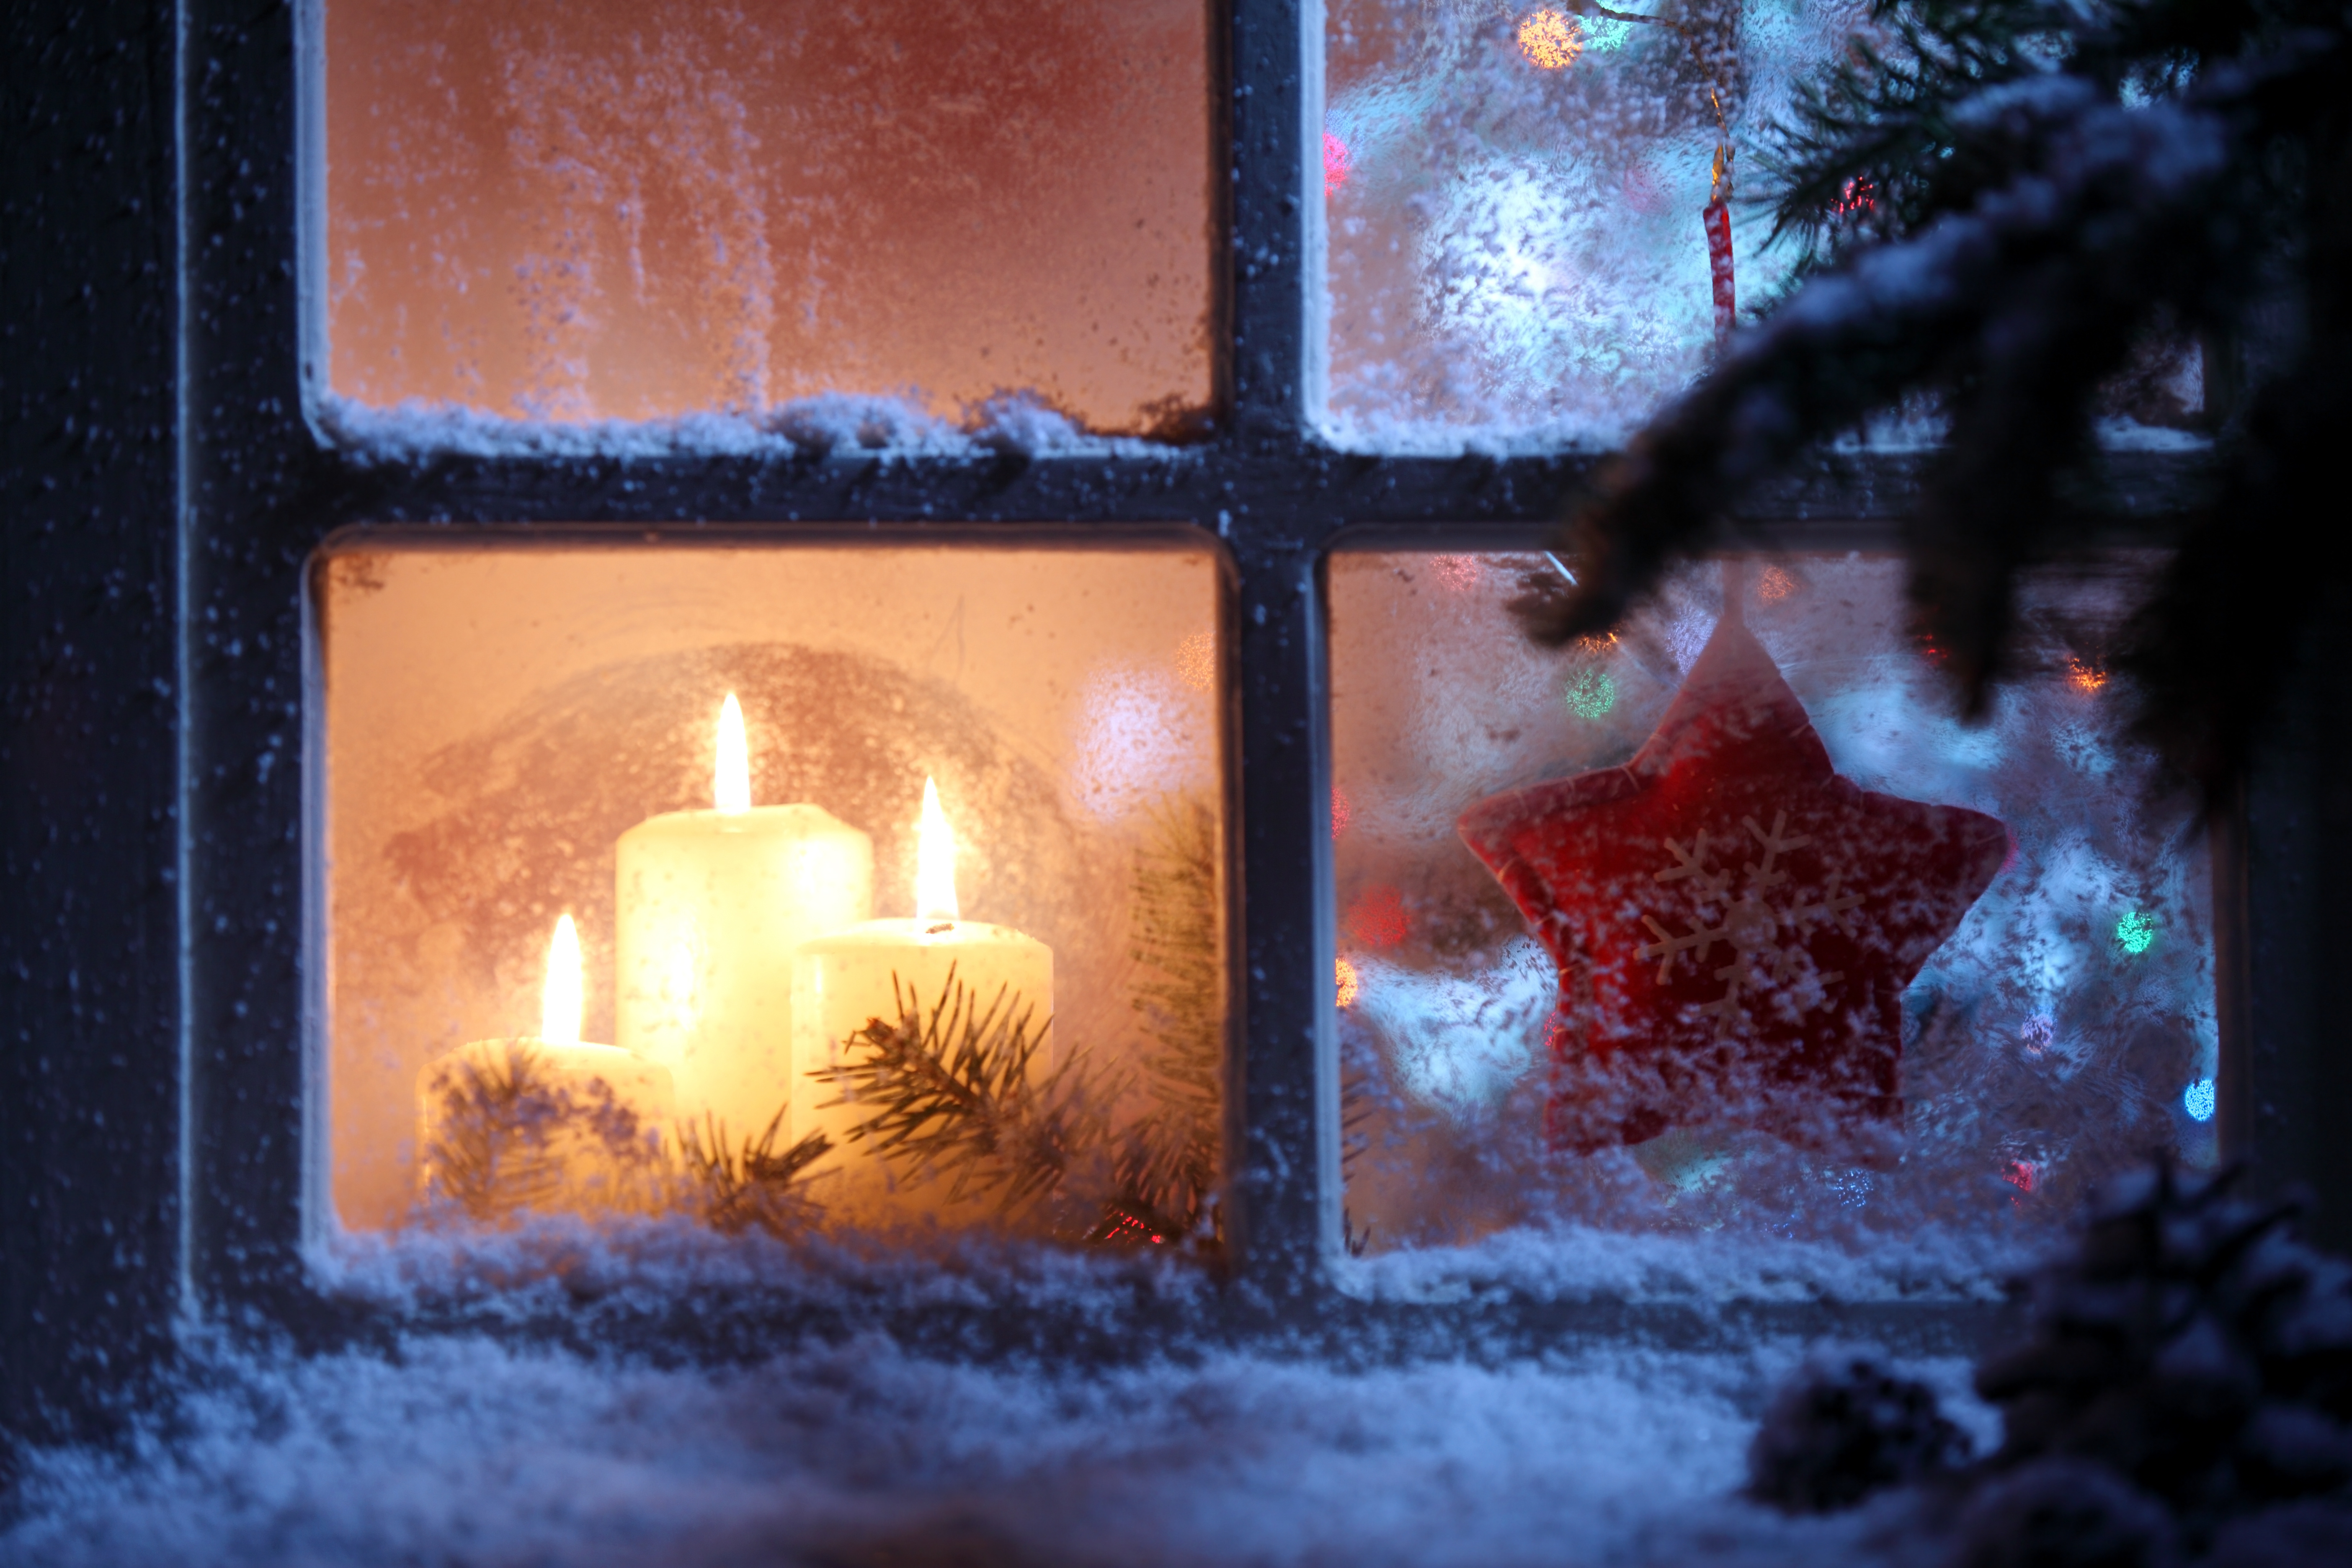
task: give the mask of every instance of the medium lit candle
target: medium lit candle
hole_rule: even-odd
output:
[[[669,1066],[676,1078],[679,1114],[698,1124],[707,1114],[721,1120],[730,1139],[767,1127],[791,1095],[793,954],[802,942],[871,914],[872,850],[869,837],[812,804],[753,807],[741,707],[730,692],[719,715],[713,808],[658,815],[623,834],[616,845],[618,1036],[621,1047]]]
[[[929,1013],[940,1004],[950,973],[985,1012],[1003,994],[1015,1016],[1027,1012],[1034,1027],[1045,1027],[1053,1014],[1053,952],[1045,943],[1010,927],[961,919],[954,876],[955,841],[933,781],[926,780],[919,833],[914,917],[869,921],[804,943],[794,965],[794,1097],[792,1124],[795,1139],[822,1130],[835,1149],[811,1173],[835,1172],[824,1196],[831,1208],[867,1218],[876,1197],[891,1190],[894,1177],[870,1143],[850,1144],[846,1134],[873,1112],[851,1099],[846,1086],[809,1076],[841,1064],[844,1042],[876,1017],[896,1024],[900,996]],[[1035,1074],[1052,1070],[1050,1037],[1032,1063]]]
[[[674,1109],[672,1077],[665,1067],[614,1047],[581,1041],[584,980],[576,928],[569,913],[560,917],[549,949],[538,1035],[472,1041],[429,1062],[419,1077],[419,1190],[499,1209],[525,1206],[588,1212],[645,1205]]]

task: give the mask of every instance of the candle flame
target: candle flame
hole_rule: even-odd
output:
[[[735,694],[730,691],[724,700],[719,723],[714,795],[716,809],[723,813],[740,813],[751,809],[748,750],[741,710]]]
[[[916,888],[916,915],[919,920],[940,919],[953,921],[961,917],[954,879],[955,838],[941,809],[935,782],[927,777],[919,829]]]
[[[575,924],[569,912],[560,917],[550,946],[543,994],[541,1038],[549,1044],[575,1045],[581,1042],[583,1010],[583,963]]]

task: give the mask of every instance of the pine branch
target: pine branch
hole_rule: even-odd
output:
[[[1708,549],[1721,520],[1757,485],[1876,413],[1930,397],[1952,421],[1908,532],[1914,611],[1973,710],[1981,710],[2007,648],[2017,573],[2090,537],[2102,514],[2090,480],[2095,397],[2156,323],[2226,335],[2247,325],[2261,268],[2291,263],[2299,277],[2309,331],[2283,363],[2256,364],[2255,414],[2220,456],[2225,498],[2188,537],[2182,560],[2245,555],[2248,527],[2284,527],[2294,513],[2283,480],[2325,475],[2312,438],[2342,418],[2341,365],[2352,349],[2352,214],[2341,170],[2352,163],[2352,123],[2339,104],[2352,43],[2341,16],[2297,0],[2268,16],[2185,0],[2153,0],[2073,16],[2024,5],[1913,5],[1895,12],[1897,45],[1832,73],[1789,153],[1782,213],[1792,224],[1857,173],[1888,184],[1880,230],[1833,254],[1781,309],[1606,468],[1561,542],[1581,557],[1574,595],[1532,594],[1517,606],[1532,637],[1554,645],[1608,627],[1677,562]],[[2217,784],[2241,764],[2256,714],[2321,584],[2342,576],[2334,543],[2267,613],[2253,587],[2278,575],[2247,569],[2175,579],[2140,629],[2141,721],[2179,765]],[[2225,692],[2200,672],[2215,626],[2253,626],[2244,685]],[[2166,83],[2169,97],[2127,108],[2125,83]],[[2225,33],[2236,57],[2220,60],[2211,38]]]
[[[512,1042],[488,1064],[458,1058],[433,1079],[425,1092],[441,1102],[437,1131],[423,1151],[428,1197],[455,1204],[477,1224],[493,1224],[523,1208],[545,1206],[562,1187],[561,1163],[550,1155],[544,1132],[558,1113],[552,1091],[539,1075],[536,1052],[521,1042]]]
[[[895,1020],[875,1017],[844,1042],[840,1063],[813,1075],[848,1091],[846,1098],[873,1111],[845,1135],[850,1143],[869,1145],[915,1186],[945,1180],[950,1199],[992,1195],[1000,1214],[1022,1213],[1055,1195],[1103,1145],[1108,1133],[1097,1089],[1083,1052],[1073,1051],[1060,1067],[1032,1079],[1045,1026],[1006,988],[983,1008],[950,970],[939,1001],[928,1010],[893,977]]]
[[[1935,0],[1911,4],[1877,0],[1872,8],[1873,29],[1853,39],[1848,56],[1815,80],[1800,86],[1794,119],[1769,126],[1759,160],[1766,173],[1774,241],[1792,233],[1804,242],[1809,272],[1824,253],[1838,256],[1856,241],[1885,239],[1914,232],[1937,215],[1966,209],[1999,174],[2000,161],[1984,159],[1961,124],[1965,104],[1986,88],[2052,73],[2066,53],[2064,27],[2069,16],[2042,0]]]
[[[462,1055],[446,1065],[425,1088],[441,1109],[436,1132],[424,1151],[428,1198],[454,1204],[477,1224],[499,1224],[520,1211],[585,1201],[605,1209],[636,1211],[659,1207],[664,1168],[657,1142],[602,1079],[582,1092],[550,1079],[535,1048],[518,1039],[508,1043],[488,1062]]]
[[[1221,926],[1218,898],[1220,847],[1214,814],[1204,801],[1190,797],[1163,805],[1136,858],[1129,953],[1146,976],[1135,987],[1131,1006],[1140,1016],[1147,1043],[1139,1066],[1153,1107],[1123,1131],[1114,1161],[1114,1199],[1087,1240],[1146,1239],[1156,1242],[1195,1230],[1218,1178],[1223,1142],[1224,1026]]]
[[[678,1128],[679,1158],[705,1223],[724,1234],[738,1235],[754,1226],[780,1239],[805,1232],[819,1216],[819,1208],[800,1186],[802,1173],[832,1149],[824,1132],[811,1132],[780,1153],[774,1149],[787,1110],[782,1107],[757,1138],[747,1137],[739,1149],[730,1149],[723,1124],[707,1115],[703,1130],[686,1122]]]

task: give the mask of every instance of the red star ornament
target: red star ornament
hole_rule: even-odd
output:
[[[1553,1068],[1546,1129],[1554,1145],[1580,1152],[1648,1140],[1673,1126],[1750,1126],[1801,1145],[1877,1163],[1890,1156],[1903,1119],[1898,1086],[1902,993],[1997,874],[2008,848],[2004,825],[1985,814],[1868,792],[1835,773],[1817,732],[1772,660],[1736,615],[1725,616],[1651,738],[1629,763],[1492,796],[1460,817],[1459,834],[1508,891],[1556,962],[1561,992],[1548,1031]]]

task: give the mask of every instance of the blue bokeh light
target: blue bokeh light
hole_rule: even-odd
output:
[[[2214,1079],[2209,1078],[2198,1080],[2188,1086],[2182,1097],[2183,1109],[2192,1120],[2200,1122],[2210,1121],[2216,1112],[2216,1087]]]

